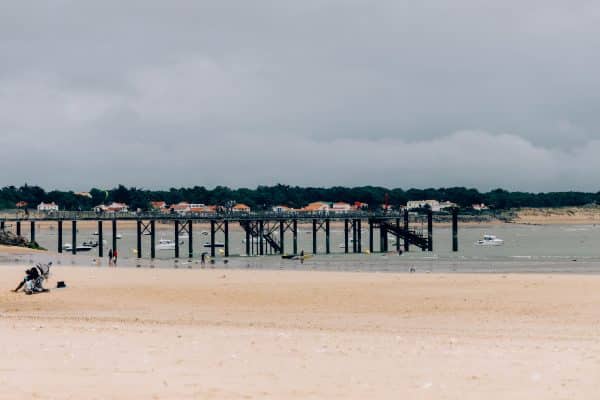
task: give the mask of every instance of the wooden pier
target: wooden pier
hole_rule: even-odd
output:
[[[193,258],[194,223],[208,223],[210,227],[210,245],[208,246],[211,257],[216,255],[216,235],[221,232],[224,236],[223,255],[227,258],[230,254],[229,228],[231,223],[239,224],[245,233],[245,251],[247,256],[260,256],[268,254],[298,254],[298,223],[309,223],[312,227],[312,253],[317,254],[319,240],[324,236],[325,254],[331,254],[331,222],[344,223],[344,253],[363,253],[362,225],[368,224],[368,249],[370,253],[391,251],[388,240],[389,234],[396,238],[394,251],[409,251],[412,246],[425,251],[433,251],[433,215],[431,211],[419,216],[426,225],[426,231],[411,226],[409,212],[350,212],[341,214],[331,213],[249,213],[193,214],[185,215],[150,213],[124,213],[112,214],[89,212],[57,212],[44,216],[5,218],[0,218],[0,230],[5,230],[8,223],[15,228],[17,236],[21,236],[21,223],[30,222],[30,241],[36,241],[36,222],[57,222],[57,251],[63,253],[63,224],[71,222],[71,253],[77,255],[77,221],[97,221],[98,256],[103,258],[104,223],[110,223],[112,232],[112,249],[117,250],[118,222],[123,221],[136,221],[136,250],[138,258],[142,258],[144,253],[142,237],[146,235],[150,236],[149,258],[156,258],[156,222],[171,222],[174,230],[175,258],[181,258],[180,238],[184,233],[188,238],[188,250],[184,257]],[[452,251],[458,251],[458,209],[452,209]],[[286,249],[285,243],[286,232],[292,236],[292,249]],[[373,248],[376,231],[379,236],[379,249]]]

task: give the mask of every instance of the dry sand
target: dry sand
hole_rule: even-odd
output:
[[[50,398],[55,399],[229,399],[252,398],[293,399],[588,399],[597,398],[600,384],[600,276],[334,273],[297,271],[177,270],[56,267],[50,284],[63,279],[70,287],[32,296],[10,293],[9,289],[21,278],[23,267],[0,267],[0,388],[0,399]]]

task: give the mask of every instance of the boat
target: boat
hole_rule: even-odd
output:
[[[222,247],[224,247],[225,246],[223,242],[215,242],[214,245],[215,248]],[[203,247],[208,248],[212,247],[210,242],[205,242],[203,246]]]
[[[484,234],[483,239],[478,240],[475,244],[477,245],[484,246],[496,246],[503,245],[505,241],[499,238],[498,238],[494,235],[485,235]]]
[[[79,252],[85,252],[90,251],[94,248],[93,247],[85,245],[77,245],[76,247],[76,251]],[[68,251],[72,251],[72,249],[73,249],[71,244],[64,244],[63,246],[63,250]]]
[[[175,241],[169,239],[165,239],[161,238],[159,241],[158,246],[157,244],[156,249],[161,250],[175,250],[176,245]]]
[[[88,246],[94,248],[99,246],[98,241],[88,240],[89,241],[85,241],[82,243],[84,246]]]

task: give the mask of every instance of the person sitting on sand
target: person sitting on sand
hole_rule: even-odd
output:
[[[45,269],[39,264],[25,271],[26,275],[22,281],[19,284],[12,292],[18,292],[24,285],[24,292],[29,295],[33,294],[35,292],[46,292],[50,290],[43,288],[42,284],[44,279],[48,276],[51,263],[48,264]]]

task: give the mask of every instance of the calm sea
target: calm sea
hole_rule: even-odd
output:
[[[230,228],[230,257],[226,260],[218,253],[213,266],[225,268],[311,269],[369,271],[409,271],[413,268],[417,272],[440,271],[475,272],[578,272],[593,273],[600,272],[600,225],[558,225],[544,226],[505,224],[483,227],[459,227],[459,250],[456,254],[451,251],[451,230],[447,227],[434,227],[434,252],[424,252],[415,247],[400,256],[394,253],[352,254],[344,255],[343,245],[343,229],[331,228],[331,255],[325,255],[325,237],[323,232],[318,233],[318,254],[302,264],[296,260],[282,260],[279,256],[245,257],[244,232]],[[194,259],[173,260],[174,251],[158,251],[156,260],[149,260],[150,237],[143,236],[143,259],[138,259],[136,253],[136,235],[134,229],[123,229],[119,231],[123,237],[118,240],[119,265],[126,266],[179,268],[200,267],[199,258],[201,253],[210,251],[203,246],[210,238],[195,226],[194,237]],[[106,265],[106,259],[99,259],[96,249],[73,257],[70,253],[27,256],[14,256],[0,255],[0,263],[28,263],[51,260],[58,264],[89,264]],[[35,236],[41,245],[53,251],[57,248],[56,230],[38,229]],[[312,252],[312,237],[309,225],[299,225],[298,249],[304,249],[306,253]],[[492,234],[504,240],[504,246],[478,246],[474,243],[485,234]],[[78,241],[95,240],[92,230],[83,228],[78,231]],[[175,239],[171,229],[159,230],[156,238]],[[105,256],[112,241],[110,230],[106,226],[104,251]],[[292,236],[287,231],[285,245],[288,254],[292,249]],[[362,235],[363,251],[368,249],[368,230],[363,230]],[[62,242],[70,243],[70,227],[65,226]],[[187,255],[188,243],[184,238],[180,248],[180,255]],[[376,229],[374,240],[375,250],[379,250],[379,237]],[[393,251],[395,239],[389,241],[389,249]],[[221,243],[224,239],[221,232],[215,240]]]

